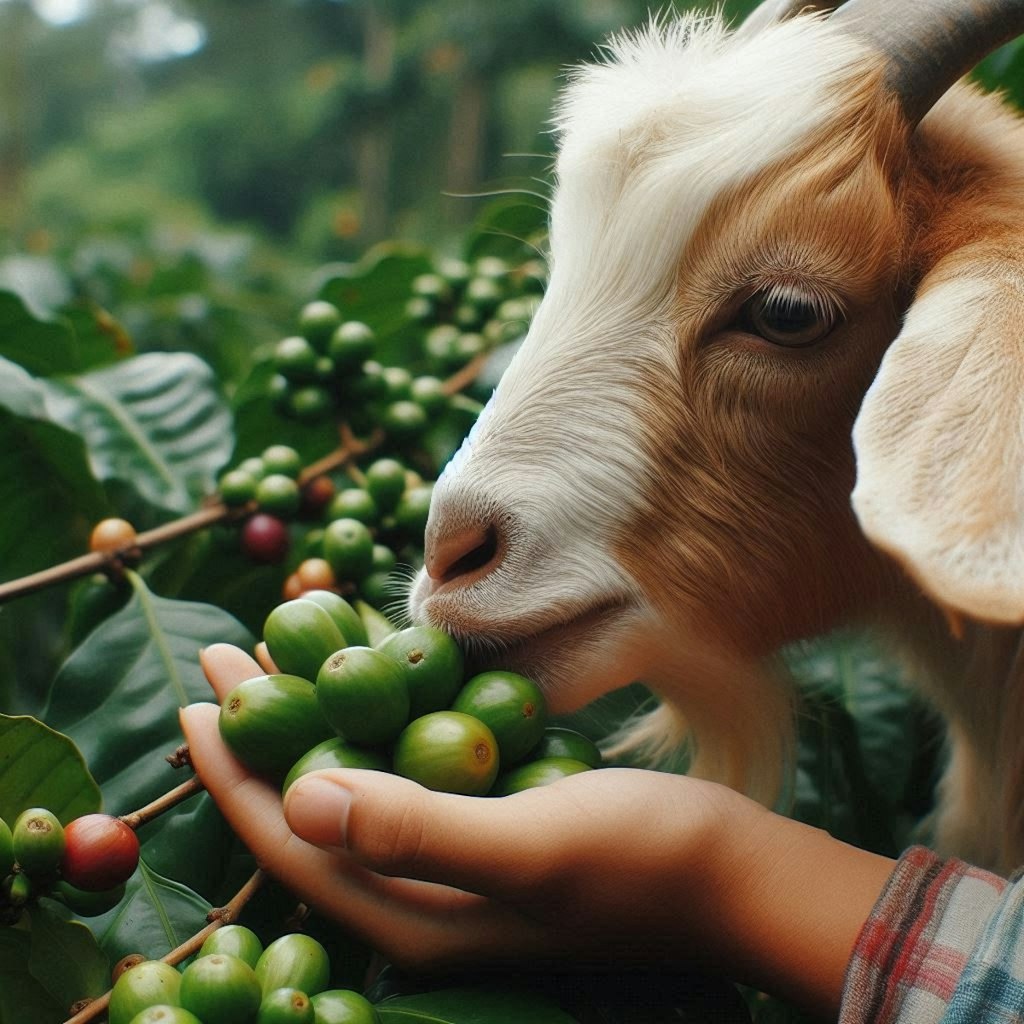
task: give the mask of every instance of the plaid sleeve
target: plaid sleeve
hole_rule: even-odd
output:
[[[859,936],[846,976],[839,1024],[939,1024],[1024,1022],[1024,882],[1005,879],[955,859],[943,860],[920,846],[904,852]]]

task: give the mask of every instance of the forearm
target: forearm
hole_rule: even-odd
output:
[[[789,999],[828,1019],[837,1019],[846,969],[859,933],[896,863],[840,842],[826,833],[757,808],[749,813],[748,820],[731,828],[718,864],[713,891],[721,909],[718,943],[723,970],[736,979]]]

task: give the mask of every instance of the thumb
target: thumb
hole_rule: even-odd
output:
[[[438,882],[481,894],[509,898],[527,893],[559,866],[559,830],[545,827],[545,822],[555,823],[556,815],[538,809],[537,790],[501,798],[470,797],[434,792],[404,778],[377,770],[323,770],[300,777],[288,790],[284,804],[286,820],[297,836],[317,845],[343,847],[359,862],[376,872]]]

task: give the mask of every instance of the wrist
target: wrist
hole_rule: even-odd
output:
[[[797,1002],[805,1008],[835,1018],[838,1012],[846,968],[859,934],[896,862],[833,839],[827,832],[784,818],[751,802],[740,815],[720,824],[707,890],[715,904],[710,919],[717,921],[715,954],[723,971],[736,980]]]

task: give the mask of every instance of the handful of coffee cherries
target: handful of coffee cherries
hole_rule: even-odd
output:
[[[238,685],[222,703],[219,725],[225,743],[248,768],[283,782],[283,790],[309,771],[334,768],[360,768],[394,772],[434,790],[474,796],[507,795],[601,766],[601,755],[592,740],[570,729],[547,726],[547,712],[542,692],[532,680],[511,671],[486,671],[464,680],[464,654],[455,640],[441,630],[422,625],[390,632],[371,647],[366,625],[353,606],[332,591],[310,591],[273,609],[264,625],[264,641],[279,673],[255,677]]]

